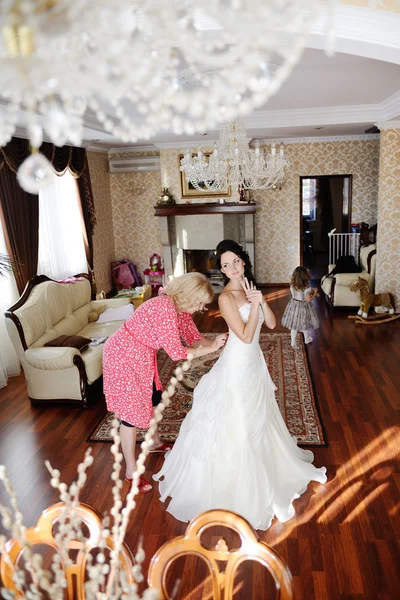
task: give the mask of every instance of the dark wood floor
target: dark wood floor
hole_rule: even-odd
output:
[[[388,600],[400,597],[400,558],[399,537],[400,483],[398,462],[400,445],[399,413],[400,379],[400,321],[377,326],[357,326],[348,320],[346,312],[329,316],[322,299],[317,299],[321,325],[308,352],[311,372],[329,447],[315,449],[315,464],[327,466],[329,479],[325,487],[313,483],[296,503],[296,517],[284,524],[275,522],[267,532],[259,532],[260,538],[276,548],[289,565],[293,575],[297,600],[338,600],[357,599]],[[26,525],[34,524],[42,510],[57,500],[44,464],[47,458],[62,472],[63,480],[70,484],[88,445],[86,439],[106,409],[100,396],[87,410],[64,406],[42,408],[31,407],[27,397],[23,376],[11,380],[6,388],[0,391],[0,463],[6,465],[17,494]],[[145,565],[160,544],[184,532],[185,526],[167,513],[155,490],[140,497],[126,540],[133,550],[142,534],[147,555]],[[109,475],[112,463],[109,444],[93,444],[95,462],[81,499],[103,512],[111,507]],[[248,568],[240,572],[237,597],[245,600],[267,598],[268,582],[259,568]],[[201,570],[193,558],[187,562],[179,598],[210,598],[201,585],[191,594],[188,589],[200,584]],[[225,331],[225,326],[215,306],[197,321],[202,331]],[[288,300],[288,290],[269,288],[266,292],[279,321]],[[162,457],[152,456],[148,464],[149,473],[157,472],[162,462]],[[1,490],[0,501],[6,498]]]

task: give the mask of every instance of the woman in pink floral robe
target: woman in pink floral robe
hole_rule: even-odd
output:
[[[126,464],[126,481],[130,483],[135,464],[136,427],[148,428],[153,414],[154,397],[158,395],[153,390],[162,390],[158,375],[156,352],[162,347],[173,360],[186,359],[189,350],[194,357],[204,355],[215,351],[225,343],[226,335],[221,335],[213,340],[203,337],[195,325],[192,318],[193,313],[204,308],[213,298],[213,291],[210,282],[204,275],[197,273],[190,273],[172,280],[162,295],[144,302],[124,324],[121,328],[108,339],[105,345],[103,355],[103,370],[104,390],[108,410],[113,411],[121,421],[120,435],[122,449]],[[164,451],[169,447],[159,441],[158,434],[154,438],[154,451]],[[151,490],[151,485],[141,476],[139,490],[144,492]],[[188,347],[182,346],[182,338]]]

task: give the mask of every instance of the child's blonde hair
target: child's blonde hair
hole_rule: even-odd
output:
[[[170,281],[163,292],[170,297],[179,311],[184,312],[201,305],[210,303],[214,297],[214,292],[210,280],[203,274],[196,272],[191,272],[175,278]]]
[[[298,266],[294,271],[292,275],[291,281],[291,285],[298,291],[302,291],[309,287],[311,276],[310,271],[306,267],[302,266]]]

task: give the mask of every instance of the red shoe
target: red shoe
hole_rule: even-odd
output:
[[[138,485],[139,493],[146,493],[151,491],[152,489],[152,485],[142,476],[140,476]],[[132,478],[128,478],[126,477],[125,476],[124,481],[129,484],[130,488],[132,484]]]
[[[172,449],[172,445],[164,442],[163,441],[160,445],[152,449],[150,449],[149,453],[164,453]]]

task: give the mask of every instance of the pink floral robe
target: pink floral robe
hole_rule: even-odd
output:
[[[108,410],[117,414],[118,418],[141,428],[148,428],[152,417],[152,399],[153,379],[158,389],[163,389],[158,378],[156,355],[157,349],[164,348],[172,360],[185,359],[188,351],[181,343],[181,337],[190,347],[202,337],[189,313],[177,313],[175,306],[167,295],[161,295],[143,303],[124,324],[121,328],[106,341],[103,353],[103,386]]]

